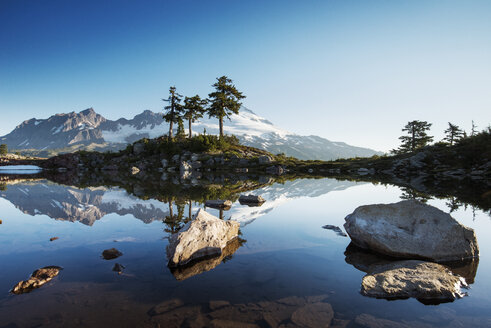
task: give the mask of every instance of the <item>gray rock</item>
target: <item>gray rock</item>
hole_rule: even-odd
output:
[[[211,158],[209,159],[205,162],[206,167],[207,166],[211,166],[215,165],[215,162],[213,158]]]
[[[256,204],[261,204],[265,202],[265,199],[261,196],[254,195],[250,194],[251,195],[241,195],[239,198],[239,202],[242,204],[251,204],[249,203]]]
[[[193,170],[194,170],[198,169],[202,167],[202,162],[198,161],[192,161],[190,164]]]
[[[436,208],[414,200],[409,200],[391,204],[381,204],[361,206],[345,218],[344,228],[356,246],[394,257],[428,259],[436,261],[450,261],[467,259],[478,257],[479,253],[477,241],[474,231],[462,225],[448,214]]]
[[[59,274],[59,271],[63,268],[56,266],[48,266],[34,271],[29,279],[25,281],[21,281],[12,288],[11,292],[15,294],[21,294],[29,292],[34,289],[40,287],[50,281]]]
[[[175,163],[179,162],[180,156],[181,155],[177,154],[173,156],[172,156],[171,160],[173,160],[171,161]]]
[[[465,279],[453,274],[449,269],[442,265],[436,263],[413,260],[397,261],[384,265],[375,265],[369,268],[370,272],[362,280],[361,293],[366,296],[390,299],[407,298],[411,297],[416,298],[422,302],[433,303],[452,301],[465,295],[460,289],[467,286]]]
[[[284,168],[282,166],[278,165],[276,166],[271,166],[267,168],[266,167],[266,172],[270,174],[281,175],[285,172]]]
[[[214,255],[220,255],[229,242],[237,238],[240,225],[237,221],[224,221],[208,213],[201,208],[197,213],[192,221],[188,223],[177,233],[172,235],[169,239],[169,244],[167,248],[167,254],[169,261],[169,266],[172,267],[183,265],[195,260]]]
[[[232,206],[232,202],[229,200],[207,200],[205,203],[206,208],[207,207],[216,208],[229,208]]]
[[[105,250],[102,253],[102,257],[106,260],[111,260],[119,257],[123,255],[120,251],[114,248],[109,249]]]
[[[133,152],[135,155],[139,155],[139,154],[143,153],[144,149],[145,149],[145,145],[141,143],[135,143],[133,146]]]
[[[199,155],[194,153],[190,155],[192,156],[190,157],[191,161],[197,161],[199,159]]]
[[[268,164],[272,162],[272,161],[271,157],[270,157],[266,155],[263,155],[258,158],[259,164]]]
[[[165,168],[168,166],[168,160],[166,159],[162,159],[161,162],[162,167]]]
[[[295,324],[300,327],[312,328],[323,327],[329,327],[332,320],[334,316],[334,312],[331,305],[327,303],[317,302],[319,303],[308,304],[298,309],[293,313],[291,317],[291,321]]]

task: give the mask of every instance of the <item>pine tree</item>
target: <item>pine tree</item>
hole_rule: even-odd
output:
[[[5,144],[1,144],[0,147],[0,155],[6,155],[8,152],[8,146]]]
[[[477,126],[475,125],[473,119],[472,121],[471,136],[474,136],[476,134],[477,130],[476,131]]]
[[[199,95],[196,95],[192,97],[185,97],[184,101],[183,110],[184,108],[184,113],[183,117],[188,120],[189,128],[189,138],[192,138],[192,124],[197,120],[202,117],[205,112],[205,107],[207,103],[207,99],[201,99]]]
[[[164,120],[169,123],[169,140],[171,140],[173,136],[173,124],[178,123],[180,118],[181,118],[182,108],[181,102],[182,96],[176,92],[176,87],[170,87],[169,92],[170,94],[168,99],[161,99],[169,103],[169,105],[163,108],[167,111],[163,116]]]
[[[178,121],[178,126],[177,130],[176,137],[178,140],[184,140],[186,137],[186,135],[183,121],[180,117]]]
[[[415,121],[408,122],[402,130],[403,132],[407,132],[408,136],[403,136],[399,137],[401,144],[397,150],[393,150],[392,152],[397,153],[404,153],[411,152],[425,146],[429,143],[433,141],[433,136],[428,136],[426,132],[429,130],[432,124],[425,121],[421,121],[413,120]]]
[[[210,103],[208,110],[209,117],[214,117],[219,119],[219,123],[220,137],[223,137],[223,118],[229,118],[232,113],[238,114],[241,105],[240,100],[246,97],[242,93],[238,91],[232,83],[232,80],[223,75],[222,77],[218,78],[216,83],[212,85],[215,89],[215,92],[209,93]]]
[[[448,121],[449,127],[449,128],[444,131],[446,135],[444,139],[443,140],[448,142],[451,146],[457,141],[463,138],[464,134],[462,130],[456,125],[454,125],[449,122]]]

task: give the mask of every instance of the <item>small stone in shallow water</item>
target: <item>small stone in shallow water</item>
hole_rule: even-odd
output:
[[[122,253],[116,249],[115,248],[111,248],[103,251],[102,256],[105,260],[111,260],[119,257],[123,255],[123,253]]]
[[[119,273],[117,274],[121,274],[123,270],[124,268],[125,270],[125,266],[122,265],[118,263],[115,263],[115,264],[112,269],[112,271],[117,272]]]
[[[49,241],[54,241],[60,238],[58,237],[53,237],[49,239],[51,240]]]
[[[63,268],[56,266],[48,266],[34,271],[29,279],[25,281],[21,281],[12,288],[11,292],[15,294],[21,294],[29,292],[35,289],[40,287],[50,281],[59,274],[59,271]]]

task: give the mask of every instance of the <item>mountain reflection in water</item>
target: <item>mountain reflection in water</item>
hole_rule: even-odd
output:
[[[106,326],[115,324],[123,327],[188,326],[247,325],[254,327],[305,326],[309,319],[332,326],[357,327],[384,326],[421,327],[465,326],[488,327],[491,323],[488,311],[491,304],[491,258],[488,251],[491,247],[491,223],[488,213],[461,206],[451,214],[462,223],[475,229],[481,251],[480,262],[462,263],[449,265],[453,272],[465,278],[470,285],[469,296],[452,303],[426,306],[413,299],[392,302],[361,296],[360,282],[370,266],[390,262],[387,258],[348,247],[350,239],[325,230],[324,226],[343,228],[344,217],[361,204],[396,202],[409,194],[397,187],[330,179],[309,179],[286,181],[239,181],[229,184],[179,185],[156,182],[152,184],[140,181],[122,181],[118,184],[100,184],[87,182],[78,186],[57,184],[44,179],[31,181],[19,179],[6,183],[0,190],[0,206],[3,222],[0,226],[0,261],[2,265],[0,286],[5,292],[0,295],[0,327],[47,326],[51,327]],[[233,203],[231,210],[223,212],[224,218],[241,222],[241,238],[227,246],[220,256],[203,259],[182,267],[171,269],[167,267],[166,248],[169,235],[179,230],[208,199],[230,199]],[[56,278],[30,293],[17,297],[6,292],[36,269],[54,264],[64,268]],[[267,201],[259,207],[242,206],[237,200],[242,193],[262,196]],[[102,250],[115,248],[124,255],[107,262],[100,257]],[[428,199],[429,203],[448,212],[447,200]],[[112,271],[117,262],[125,270],[119,275]],[[219,216],[219,210],[209,209],[213,215]],[[55,242],[48,241],[53,236],[60,237]]]

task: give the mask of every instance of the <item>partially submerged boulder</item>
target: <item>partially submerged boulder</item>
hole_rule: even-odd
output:
[[[240,223],[233,221],[224,221],[208,213],[201,208],[195,216],[193,220],[188,223],[178,232],[169,238],[169,244],[167,247],[167,254],[169,261],[169,266],[174,267],[187,264],[192,261],[204,258],[210,256],[220,255],[229,242],[238,237]]]
[[[37,270],[33,272],[31,276],[28,280],[18,282],[12,289],[11,292],[15,294],[20,294],[27,293],[35,289],[40,287],[50,281],[59,274],[59,271],[63,268],[56,266],[48,266]]]
[[[405,261],[396,261],[389,264],[372,266],[369,273],[362,280],[361,293],[366,296],[380,298],[393,299],[408,298],[412,297],[417,299],[424,303],[439,303],[452,301],[465,295],[460,289],[467,286],[465,279],[454,274],[446,267],[440,264],[415,260],[407,260]]]
[[[102,257],[106,260],[111,260],[119,257],[123,255],[120,251],[114,248],[109,249],[105,250],[102,253]]]
[[[209,200],[205,201],[205,207],[218,208],[229,208],[232,206],[232,202],[229,200]]]
[[[239,203],[242,204],[259,206],[263,204],[266,200],[261,196],[255,195],[249,194],[251,195],[241,195],[239,198]]]
[[[479,253],[476,236],[473,230],[462,225],[448,214],[432,206],[413,200],[409,200],[391,204],[381,204],[361,206],[345,218],[344,228],[352,240],[357,246],[390,256],[402,258],[425,259],[436,261],[456,261],[478,257]]]

